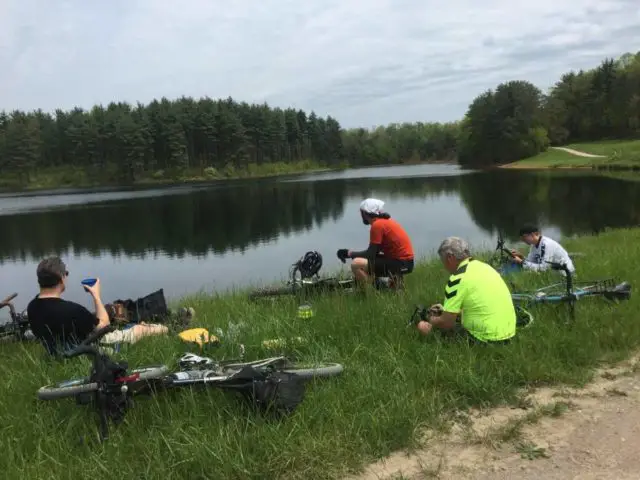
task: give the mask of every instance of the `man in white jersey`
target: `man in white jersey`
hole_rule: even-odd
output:
[[[526,258],[516,250],[511,251],[514,262],[522,265],[523,269],[537,271],[543,271],[552,268],[550,262],[566,265],[571,273],[575,273],[575,267],[566,250],[556,241],[546,236],[542,235],[538,227],[534,225],[525,225],[520,230],[519,234],[522,240],[527,244],[531,246],[529,254]]]

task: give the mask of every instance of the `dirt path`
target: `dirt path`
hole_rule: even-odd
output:
[[[549,148],[562,151],[578,156],[582,157],[597,158],[604,158],[607,156],[603,155],[592,154],[575,150],[570,148],[562,147],[549,147]]]
[[[637,357],[616,367],[599,371],[595,381],[583,389],[539,389],[524,395],[518,408],[500,408],[485,412],[473,411],[462,417],[453,425],[449,433],[427,434],[425,448],[410,455],[398,452],[384,461],[370,465],[364,474],[349,478],[361,480],[396,479],[426,479],[503,480],[512,479],[535,480],[575,479],[588,480],[613,479],[620,480],[640,478],[640,457],[637,453],[640,442],[640,362]]]

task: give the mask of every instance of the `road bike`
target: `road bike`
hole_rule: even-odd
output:
[[[26,310],[19,312],[16,311],[13,301],[18,295],[17,293],[13,293],[0,302],[0,309],[8,307],[10,315],[10,321],[4,324],[0,325],[0,339],[5,340],[11,339],[20,341],[32,339],[33,336],[31,332]]]
[[[155,393],[159,390],[200,385],[235,391],[262,411],[286,414],[293,412],[303,399],[306,381],[316,378],[337,376],[342,373],[344,367],[338,363],[304,365],[281,356],[252,361],[234,360],[220,361],[188,353],[179,358],[179,370],[171,372],[166,365],[150,365],[129,370],[127,362],[116,362],[92,344],[117,327],[109,325],[94,332],[76,347],[63,353],[67,359],[85,355],[93,359],[89,377],[77,378],[41,387],[37,392],[37,397],[42,400],[55,400],[65,398],[75,398],[78,404],[89,404],[95,408],[99,417],[99,434],[101,443],[109,438],[109,422],[117,424],[123,420],[134,396],[144,393]],[[244,357],[244,347],[240,356]]]

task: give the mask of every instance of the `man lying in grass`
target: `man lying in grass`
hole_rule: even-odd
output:
[[[90,312],[82,305],[62,299],[61,295],[65,290],[69,273],[63,261],[57,257],[51,257],[41,261],[37,268],[37,275],[40,292],[28,305],[27,310],[30,327],[34,335],[51,355],[58,355],[62,350],[71,348],[81,342],[95,329],[102,328],[110,324],[110,319],[101,299],[99,278],[93,286],[83,285],[84,289],[91,295],[95,308],[95,313]],[[145,336],[167,334],[168,330],[164,325],[148,324],[138,324],[124,330],[117,330],[109,333],[101,339],[101,343],[133,343]]]
[[[434,326],[448,336],[461,338],[471,343],[490,344],[499,344],[508,343],[516,334],[516,314],[510,291],[499,273],[489,265],[471,256],[469,246],[465,240],[455,237],[448,237],[441,244],[438,250],[438,254],[445,268],[451,275],[445,287],[445,300],[444,305],[437,304],[430,307],[428,320],[418,322],[417,328],[424,335],[428,335]]]
[[[530,245],[530,252],[526,258],[519,252],[515,250],[511,250],[512,257],[513,262],[522,266],[523,270],[544,271],[551,268],[550,262],[558,263],[562,265],[566,265],[569,271],[573,274],[575,273],[575,268],[571,258],[565,249],[556,241],[546,236],[543,236],[538,226],[534,225],[525,225],[520,229],[519,234],[523,242]]]

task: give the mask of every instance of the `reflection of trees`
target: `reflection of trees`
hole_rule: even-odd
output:
[[[514,240],[522,223],[531,221],[558,226],[563,235],[597,232],[607,227],[626,227],[640,223],[640,184],[603,177],[583,175],[563,175],[550,172],[532,173],[501,171],[491,171],[460,177],[460,192],[462,200],[476,223],[485,230],[492,232],[501,229],[509,239]]]
[[[49,252],[65,252],[70,246],[77,252],[96,255],[103,251],[126,256],[163,253],[173,256],[200,255],[246,249],[285,234],[307,231],[341,217],[348,199],[358,200],[374,194],[391,203],[400,198],[428,198],[458,191],[476,225],[492,233],[499,227],[513,241],[522,222],[533,221],[559,226],[563,234],[598,231],[606,226],[619,227],[640,224],[640,183],[597,177],[498,171],[458,176],[335,180],[299,182],[255,181],[197,191],[187,194],[130,199],[40,212],[0,217],[0,258],[38,258]]]
[[[203,255],[210,251],[221,253],[231,250],[243,250],[274,238],[279,235],[311,230],[329,220],[336,220],[342,216],[347,197],[365,198],[373,189],[384,193],[390,199],[396,197],[422,197],[456,190],[458,179],[453,177],[379,180],[361,179],[314,182],[249,182],[233,186],[196,191],[189,194],[130,199],[42,212],[0,217],[0,258],[15,257],[25,259],[29,256],[38,258],[49,252],[64,252],[71,246],[77,252],[85,252],[94,255],[106,250],[113,255],[123,254],[128,256],[162,252],[173,256],[192,255]]]

